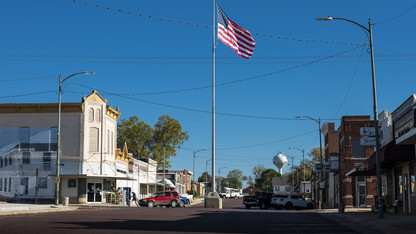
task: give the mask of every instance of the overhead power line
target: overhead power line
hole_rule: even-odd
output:
[[[0,96],[0,98],[9,98],[18,97],[29,96],[41,94],[56,92],[56,90],[52,90],[48,91],[43,91],[32,93],[21,94],[15,95],[4,96]]]
[[[98,89],[95,89],[95,90],[105,93],[107,95],[111,95],[119,97],[136,101],[148,104],[154,105],[176,109],[188,111],[201,113],[212,114],[212,112],[208,111],[178,106],[160,103],[155,102],[151,101],[143,100],[127,96],[120,95],[118,94],[114,94],[110,92]],[[216,112],[216,116],[217,115],[246,118],[257,119],[280,120],[284,120],[305,121],[305,119],[293,118],[282,117],[260,116],[249,115],[237,114],[230,113]],[[68,93],[80,94],[84,94],[83,92],[73,91],[64,91]],[[321,120],[340,120],[338,119],[325,119],[321,118]],[[83,87],[88,88],[94,90],[92,87],[85,86]]]
[[[394,20],[401,16],[402,16],[407,13],[416,8],[416,4],[412,6],[406,10],[395,16],[386,20],[380,22],[374,23],[374,25],[378,25],[386,23]]]
[[[212,60],[212,56],[175,56],[171,57],[157,56],[109,56],[87,55],[63,55],[31,54],[0,54],[0,57],[7,57],[30,58],[61,58],[66,59],[70,58],[87,59],[109,59],[148,60],[208,60]],[[274,56],[258,57],[260,56],[253,57],[249,60],[278,59],[303,59],[307,58],[316,59],[325,57],[328,55],[301,55],[297,56]],[[398,54],[379,54],[375,55],[375,58],[406,57],[412,57],[416,56],[416,53],[402,53]],[[234,57],[216,57],[216,60],[221,59],[241,60],[241,57],[232,56]],[[337,58],[355,58],[362,57],[359,55],[342,55]],[[7,75],[12,76],[14,75],[0,73],[0,75]],[[18,78],[24,78],[19,76],[14,76]]]
[[[216,83],[215,87],[225,86],[243,82],[257,79],[269,77],[277,74],[296,69],[310,65],[330,59],[347,53],[351,52],[360,48],[365,47],[362,45],[355,48],[350,49],[336,54],[324,57],[308,62],[298,65],[282,69],[278,71],[264,74],[246,78],[236,80],[217,84]],[[213,87],[210,85],[206,85],[204,86],[184,89],[164,91],[149,92],[133,93],[117,94],[111,93],[110,95],[132,96],[145,95],[154,95],[169,94],[176,93],[187,92],[205,89]],[[82,87],[91,88],[77,83],[71,82],[78,86]]]
[[[120,13],[122,13],[144,17],[155,20],[163,21],[168,22],[188,25],[193,26],[209,29],[213,27],[207,25],[201,24],[180,20],[175,19],[156,16],[145,14],[139,12],[135,12],[111,7],[101,5],[80,0],[74,0],[72,1],[82,3],[85,5],[89,5],[94,6],[98,8],[114,11]],[[296,41],[309,43],[308,42],[318,43],[333,44],[357,45],[364,45],[361,43],[352,42],[332,41],[328,40],[308,39],[304,39],[286,36],[268,34],[252,32],[252,34],[265,37]]]

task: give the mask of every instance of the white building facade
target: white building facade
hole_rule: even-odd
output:
[[[116,158],[117,120],[121,113],[107,104],[107,100],[103,99],[95,90],[89,96],[83,98],[81,103],[62,103],[61,129],[60,186],[59,198],[69,197],[70,203],[100,203],[106,201],[106,192],[111,192],[116,186],[116,180],[130,180],[134,179],[124,174],[117,173]],[[51,104],[0,104],[0,173],[1,187],[0,196],[10,199],[23,200],[43,199],[51,202],[55,196],[56,154],[56,138],[58,118],[57,112],[58,110],[57,103]]]

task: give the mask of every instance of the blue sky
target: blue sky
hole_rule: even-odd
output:
[[[318,22],[315,18],[328,16],[348,18],[367,26],[369,17],[375,24],[373,30],[379,113],[384,109],[392,111],[415,92],[416,28],[411,24],[416,21],[416,9],[407,10],[416,5],[412,0],[392,1],[382,0],[352,1],[286,1],[264,0],[256,2],[244,0],[224,0],[218,2],[229,18],[251,32],[257,44],[252,59],[242,59],[220,41],[216,49],[216,84],[254,77],[279,71],[284,72],[216,88],[216,111],[220,113],[291,119],[286,120],[216,115],[216,165],[223,175],[234,169],[240,169],[248,176],[254,166],[261,164],[268,168],[275,168],[271,160],[278,151],[297,157],[295,164],[299,162],[302,153],[287,148],[292,146],[309,150],[320,145],[316,122],[306,120],[292,120],[296,115],[305,115],[339,124],[339,118],[344,115],[372,115],[372,95],[370,57],[367,49],[358,48],[357,44],[336,43],[343,42],[366,43],[368,39],[360,28],[350,23],[339,21]],[[192,169],[193,149],[211,149],[211,114],[169,107],[165,105],[210,112],[211,108],[211,88],[166,94],[132,95],[127,98],[111,94],[130,94],[172,91],[211,85],[212,25],[212,0],[182,0],[124,1],[91,0],[87,2],[122,10],[121,12],[70,0],[54,0],[32,1],[2,1],[0,9],[0,23],[2,31],[0,53],[0,103],[49,103],[57,101],[57,92],[17,97],[5,97],[46,91],[57,90],[59,73],[65,76],[82,71],[95,71],[95,75],[73,77],[64,86],[63,102],[79,102],[82,96],[96,89],[114,107],[119,106],[123,119],[135,115],[152,126],[160,115],[167,114],[180,121],[190,137],[173,161],[173,170]],[[206,162],[211,156],[210,151],[198,153],[195,170],[198,177],[205,170]],[[339,53],[343,54],[305,66],[306,63]],[[142,16],[133,13],[139,13],[162,18]],[[282,172],[288,172],[288,165]],[[262,36],[255,33],[274,36]]]

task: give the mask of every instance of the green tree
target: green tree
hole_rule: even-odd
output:
[[[293,168],[294,174],[292,177],[292,172],[286,173],[285,174],[288,178],[288,182],[292,184],[292,178],[294,178],[295,182],[294,180],[295,186],[300,184],[299,183],[303,180],[303,175],[305,174],[305,177],[307,181],[309,180],[312,175],[315,163],[316,162],[320,162],[320,148],[318,147],[314,147],[316,148],[312,148],[308,154],[309,159],[302,160],[299,165],[294,165]],[[323,150],[322,152],[323,156],[322,154],[323,161],[325,161],[325,155]],[[304,165],[305,167],[305,173],[304,171]]]
[[[254,186],[255,183],[253,178],[250,174],[248,177],[248,181],[247,182],[249,186]]]
[[[153,131],[152,127],[144,122],[139,120],[138,116],[133,116],[128,119],[121,119],[117,127],[118,131],[117,146],[121,147],[125,141],[128,147],[129,152],[131,152],[135,158],[148,158],[151,156],[152,146],[152,139]]]
[[[275,169],[267,169],[261,173],[260,178],[256,179],[255,182],[255,187],[263,191],[273,192],[273,188],[272,179],[275,177],[281,177],[282,175],[274,170]]]
[[[262,164],[260,164],[258,165],[254,167],[253,167],[252,171],[254,176],[254,180],[259,179],[261,175],[266,169]]]
[[[165,167],[168,168],[170,167],[170,163],[169,158],[176,156],[176,149],[180,149],[184,142],[189,139],[187,132],[183,132],[181,124],[177,120],[172,118],[168,115],[164,115],[158,118],[158,122],[154,126],[153,136],[152,155],[152,159],[156,160],[158,164],[158,168],[163,167],[163,162],[165,157]]]
[[[198,177],[198,182],[211,182],[212,180],[212,176],[207,172],[203,172],[199,178]]]
[[[164,115],[159,118],[157,123],[152,127],[144,122],[139,120],[139,118],[135,116],[129,118],[128,120],[122,119],[118,125],[118,136],[117,143],[120,147],[126,141],[129,150],[135,158],[150,158],[157,161],[158,167],[159,168],[163,167],[163,162],[165,157],[165,167],[170,168],[170,157],[176,156],[176,150],[179,149],[184,142],[189,139],[187,132],[183,131],[180,123],[176,120],[167,115]]]
[[[242,187],[242,182],[248,179],[247,178],[247,177],[243,175],[243,173],[242,171],[238,169],[233,169],[235,170],[230,171],[227,176],[227,187],[235,188],[237,189],[241,189]]]

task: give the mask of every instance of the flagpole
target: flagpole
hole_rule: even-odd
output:
[[[215,43],[216,41],[215,32],[216,4],[215,0],[213,0],[213,30],[212,51],[212,175],[211,190],[212,192],[216,192],[215,178]]]

